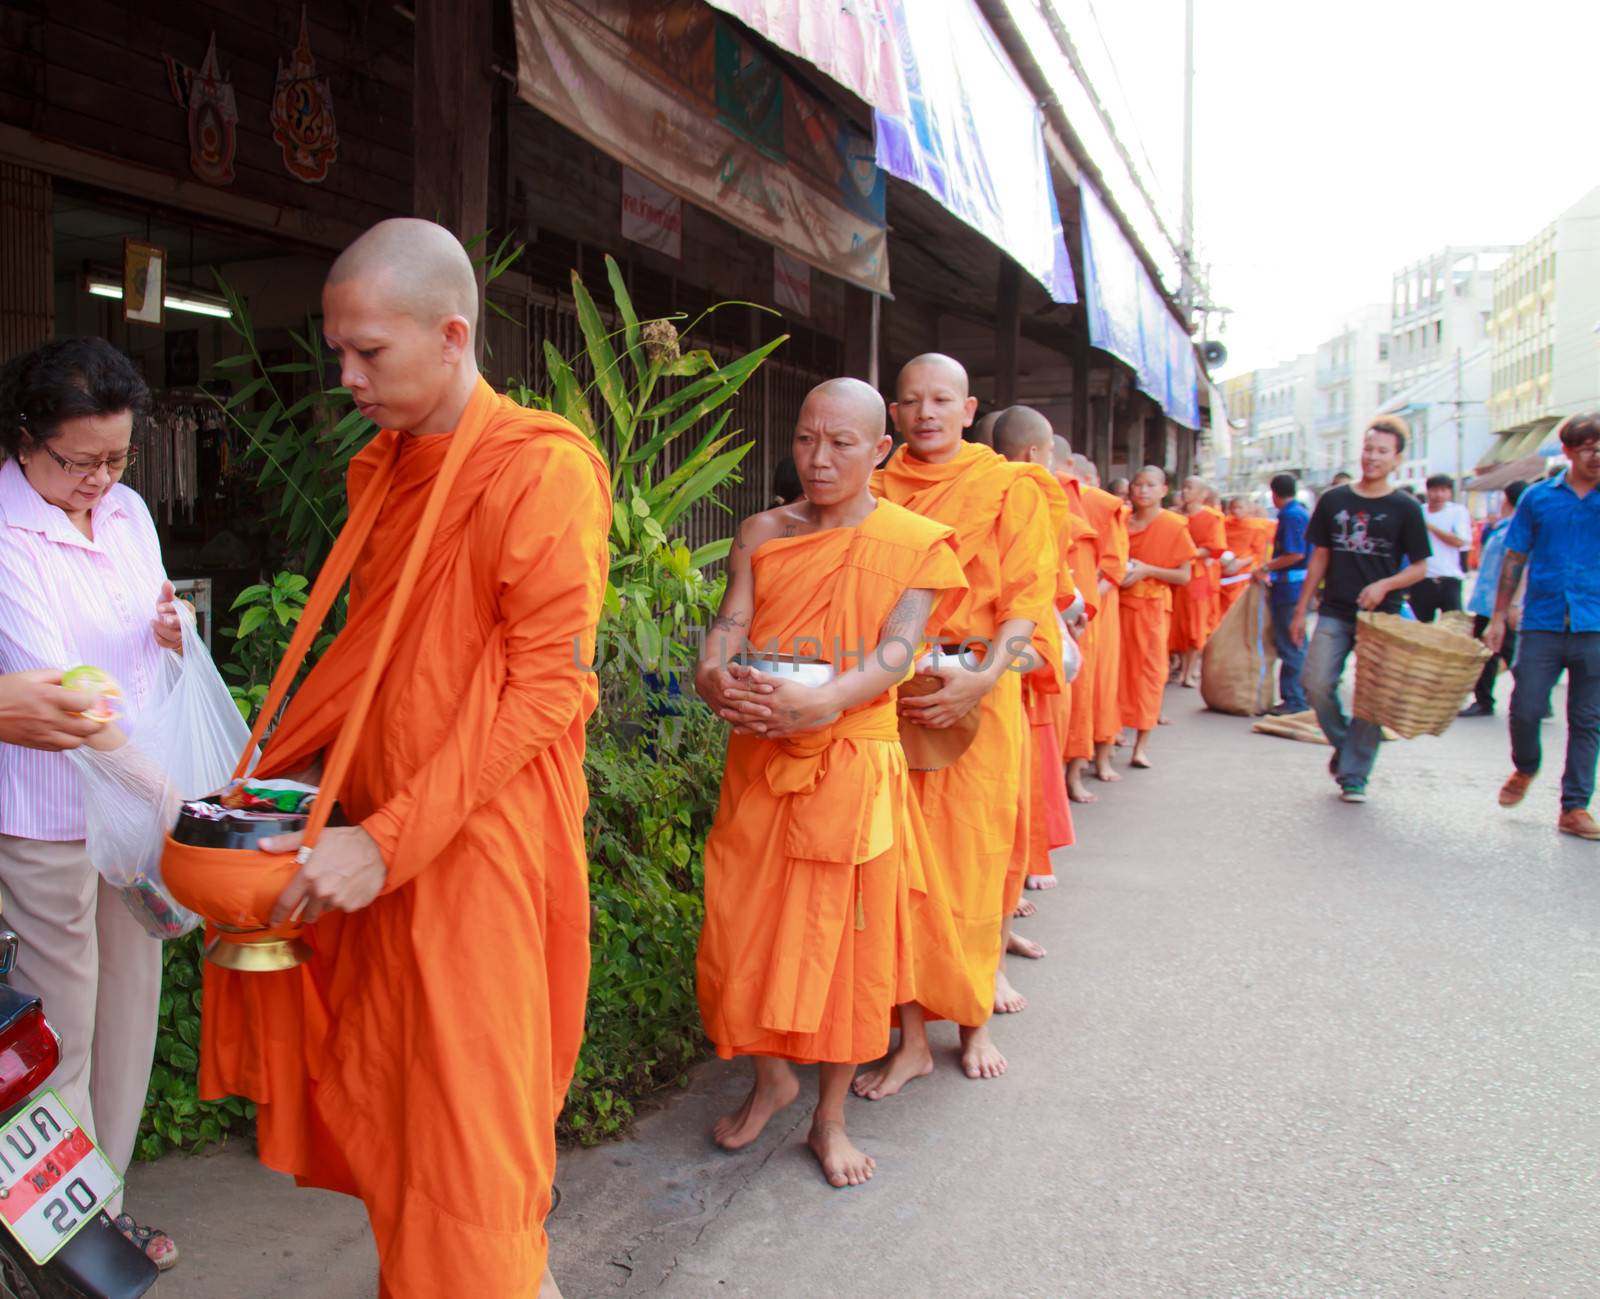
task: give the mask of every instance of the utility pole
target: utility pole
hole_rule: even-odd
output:
[[[1192,326],[1192,315],[1195,304],[1195,285],[1193,270],[1195,254],[1194,245],[1193,129],[1195,0],[1186,0],[1184,93],[1182,204],[1180,239],[1181,271],[1180,304],[1185,314],[1185,326]]]
[[[1455,354],[1455,409],[1456,461],[1455,480],[1459,491],[1464,474],[1464,431],[1462,414],[1463,406],[1462,350],[1458,345]]]

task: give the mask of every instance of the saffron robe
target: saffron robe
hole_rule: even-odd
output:
[[[1064,704],[1057,712],[1057,727],[1062,759],[1089,758],[1093,752],[1094,678],[1103,628],[1101,622],[1106,604],[1098,582],[1101,546],[1097,528],[1085,503],[1085,487],[1075,476],[1058,470],[1053,475],[1065,492],[1073,513],[1073,535],[1070,547],[1071,570],[1078,590],[1084,595],[1089,617],[1089,628],[1077,644],[1084,660],[1076,680],[1068,687]]]
[[[697,983],[703,1023],[720,1056],[766,1055],[804,1062],[856,1063],[878,1058],[888,1051],[892,1007],[916,999],[914,927],[937,942],[945,966],[959,962],[959,943],[941,878],[915,799],[899,738],[893,691],[887,691],[820,730],[776,740],[734,733],[729,741],[718,809],[704,852],[705,916],[697,958]],[[824,657],[844,676],[875,648],[888,664],[911,664],[915,645],[877,645],[883,622],[907,588],[935,591],[934,619],[949,612],[966,588],[951,529],[881,500],[860,525],[764,542],[752,556],[756,601],[748,636],[756,649]]]
[[[1191,579],[1188,585],[1173,590],[1173,603],[1168,647],[1173,653],[1203,649],[1217,620],[1216,576],[1220,570],[1219,557],[1226,549],[1225,516],[1212,506],[1202,506],[1186,518],[1187,527],[1195,547],[1209,550],[1207,558],[1197,556],[1191,560]]]
[[[586,437],[555,415],[522,409],[480,381],[452,435],[417,437],[386,429],[350,463],[349,496],[357,501],[387,455],[399,456],[386,504],[353,570],[348,623],[293,697],[257,771],[265,777],[297,771],[332,745],[367,666],[430,489],[454,437],[476,440],[449,497],[338,800],[348,819],[369,832],[389,868],[382,894],[364,910],[328,915],[306,930],[314,959],[291,971],[247,974],[206,965],[200,1091],[207,1099],[236,1094],[257,1102],[259,1158],[302,1183],[359,1195],[371,1216],[384,1299],[427,1299],[460,1292],[533,1299],[548,1254],[544,1226],[556,1162],[554,1127],[579,1054],[589,970],[583,726],[598,702],[593,643],[607,578],[610,497],[608,471]]]
[[[1008,866],[1003,914],[1010,915],[1019,901],[1028,876],[1048,876],[1054,873],[1048,852],[1075,842],[1055,721],[1056,716],[1069,717],[1070,699],[1062,665],[1064,628],[1056,617],[1049,617],[1036,628],[1033,641],[1044,665],[1023,676],[1022,693],[1026,748],[1012,853]],[[1015,467],[1036,481],[1045,495],[1055,544],[1056,578],[1055,610],[1065,611],[1078,596],[1071,551],[1080,528],[1086,526],[1075,516],[1065,487],[1040,465],[1022,463]]]
[[[1244,592],[1253,576],[1269,559],[1273,532],[1276,526],[1275,521],[1252,518],[1239,518],[1228,516],[1225,526],[1226,545],[1244,565],[1231,575],[1219,575],[1218,588],[1221,619]]]
[[[1118,497],[1097,487],[1083,486],[1082,500],[1096,532],[1098,573],[1111,584],[1101,595],[1101,615],[1090,628],[1094,641],[1092,701],[1092,741],[1096,745],[1113,743],[1121,728],[1119,693],[1121,647],[1120,588],[1129,556],[1128,505]]]
[[[1161,579],[1144,577],[1122,591],[1120,606],[1122,637],[1119,694],[1122,725],[1140,731],[1152,730],[1158,724],[1165,685],[1168,677],[1168,640],[1173,601],[1173,585]],[[1130,521],[1130,558],[1160,568],[1182,568],[1194,560],[1196,548],[1184,516],[1162,509],[1143,530],[1136,530]]]
[[[964,442],[953,459],[938,465],[915,460],[901,446],[873,479],[874,493],[956,529],[956,545],[970,589],[957,607],[930,630],[929,640],[953,645],[973,638],[991,642],[1002,623],[1020,618],[1037,624],[1053,616],[1058,568],[1047,501],[1038,484],[984,445]],[[1008,670],[980,702],[981,720],[973,743],[958,761],[936,772],[912,772],[912,783],[938,859],[951,885],[951,903],[962,942],[963,968],[951,974],[963,979],[983,1008],[979,1018],[956,1020],[971,1027],[986,1021],[992,1010],[994,977],[998,967],[1006,874],[1014,837],[1024,754],[1020,675]],[[919,1002],[932,1013],[939,1012],[922,997],[919,968]]]

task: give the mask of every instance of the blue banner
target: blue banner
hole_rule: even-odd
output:
[[[1159,404],[1170,419],[1191,429],[1199,428],[1198,370],[1190,336],[1168,308],[1158,287],[1095,190],[1085,182],[1081,186],[1085,301],[1091,344],[1125,362],[1135,373],[1136,386]]]
[[[895,47],[900,54],[908,108],[904,116],[875,111],[878,167],[920,188],[1010,256],[1061,304],[1078,301],[1053,191],[1039,109],[972,0],[886,0]]]

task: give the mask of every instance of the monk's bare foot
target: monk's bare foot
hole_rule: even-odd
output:
[[[1181,683],[1182,687],[1187,688],[1197,688],[1200,682],[1196,679],[1185,678]]]
[[[808,1137],[808,1145],[816,1156],[828,1183],[835,1188],[861,1185],[873,1177],[876,1162],[863,1152],[848,1138],[843,1121],[815,1118]]]
[[[1126,748],[1131,742],[1127,737],[1126,732],[1119,732],[1113,742],[1114,748]]]
[[[1139,769],[1151,769],[1153,764],[1147,754],[1141,749],[1136,749],[1128,762],[1131,767]]]
[[[720,1147],[729,1151],[741,1149],[757,1139],[773,1116],[795,1100],[799,1090],[799,1084],[792,1071],[786,1068],[766,1078],[760,1076],[743,1104],[734,1112],[718,1120],[713,1127],[713,1138]]]
[[[1025,888],[1042,891],[1056,888],[1058,882],[1056,877],[1052,875],[1028,875],[1025,880]],[[1034,904],[1028,903],[1030,907]]]
[[[1097,802],[1097,796],[1085,787],[1081,774],[1067,777],[1067,791],[1070,800],[1075,803],[1086,804]]]
[[[932,1072],[933,1062],[931,1054],[926,1045],[907,1047],[903,1042],[883,1064],[862,1072],[852,1083],[852,1091],[860,1098],[875,1101],[894,1096],[909,1083]]]
[[[1172,724],[1171,718],[1163,713],[1158,719],[1158,724],[1164,726]]]
[[[1115,783],[1121,780],[1120,776],[1108,761],[1103,767],[1097,765],[1094,772],[1095,777],[1102,782]]]
[[[1037,914],[1037,906],[1029,899],[1021,898],[1013,912],[1013,918],[1027,918]]]
[[[1009,937],[1007,949],[1007,953],[1035,960],[1041,959],[1046,956],[1047,952],[1041,945],[1017,933],[1013,932]]]
[[[1006,1014],[1019,1013],[1026,1009],[1028,1004],[1026,998],[1011,985],[1003,968],[996,971],[994,1009],[996,1013]]]
[[[975,1028],[961,1028],[962,1066],[965,1073],[970,1079],[991,1079],[1001,1077],[1007,1070],[1008,1064],[1004,1056],[993,1043],[986,1025]]]
[[[542,1277],[538,1299],[562,1299],[561,1293],[551,1273],[547,1267]]]

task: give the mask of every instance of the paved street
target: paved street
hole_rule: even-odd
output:
[[[1140,1299],[1328,1299],[1332,1296],[1476,1299],[1594,1295],[1600,1264],[1600,1132],[1594,1079],[1600,1075],[1600,848],[1554,834],[1562,724],[1547,725],[1548,767],[1525,807],[1505,814],[1493,802],[1507,764],[1503,719],[1459,723],[1446,737],[1385,746],[1368,806],[1340,805],[1324,770],[1328,749],[1250,734],[1248,721],[1201,713],[1194,692],[1172,690],[1152,772],[1131,772],[1095,806],[1076,809],[1083,847],[1057,854],[1063,882],[1024,929],[1051,948],[1043,964],[1012,963],[1032,1007],[996,1030],[1013,1070],[999,1083],[969,1083],[955,1071],[950,1030],[940,1070],[899,1099],[851,1108],[854,1134],[880,1160],[878,1177],[862,1190],[828,1190],[802,1144],[807,1114],[796,1105],[748,1152],[723,1155],[706,1138],[711,1118],[742,1095],[744,1066],[707,1065],[687,1093],[641,1123],[636,1140],[567,1157],[559,1177],[566,1199],[552,1224],[556,1267],[569,1299],[616,1295],[796,1299],[838,1295]],[[370,1297],[371,1254],[353,1205],[287,1189],[234,1152],[206,1161],[170,1160],[134,1175],[130,1207],[179,1233],[188,1259],[158,1290],[164,1296]]]

